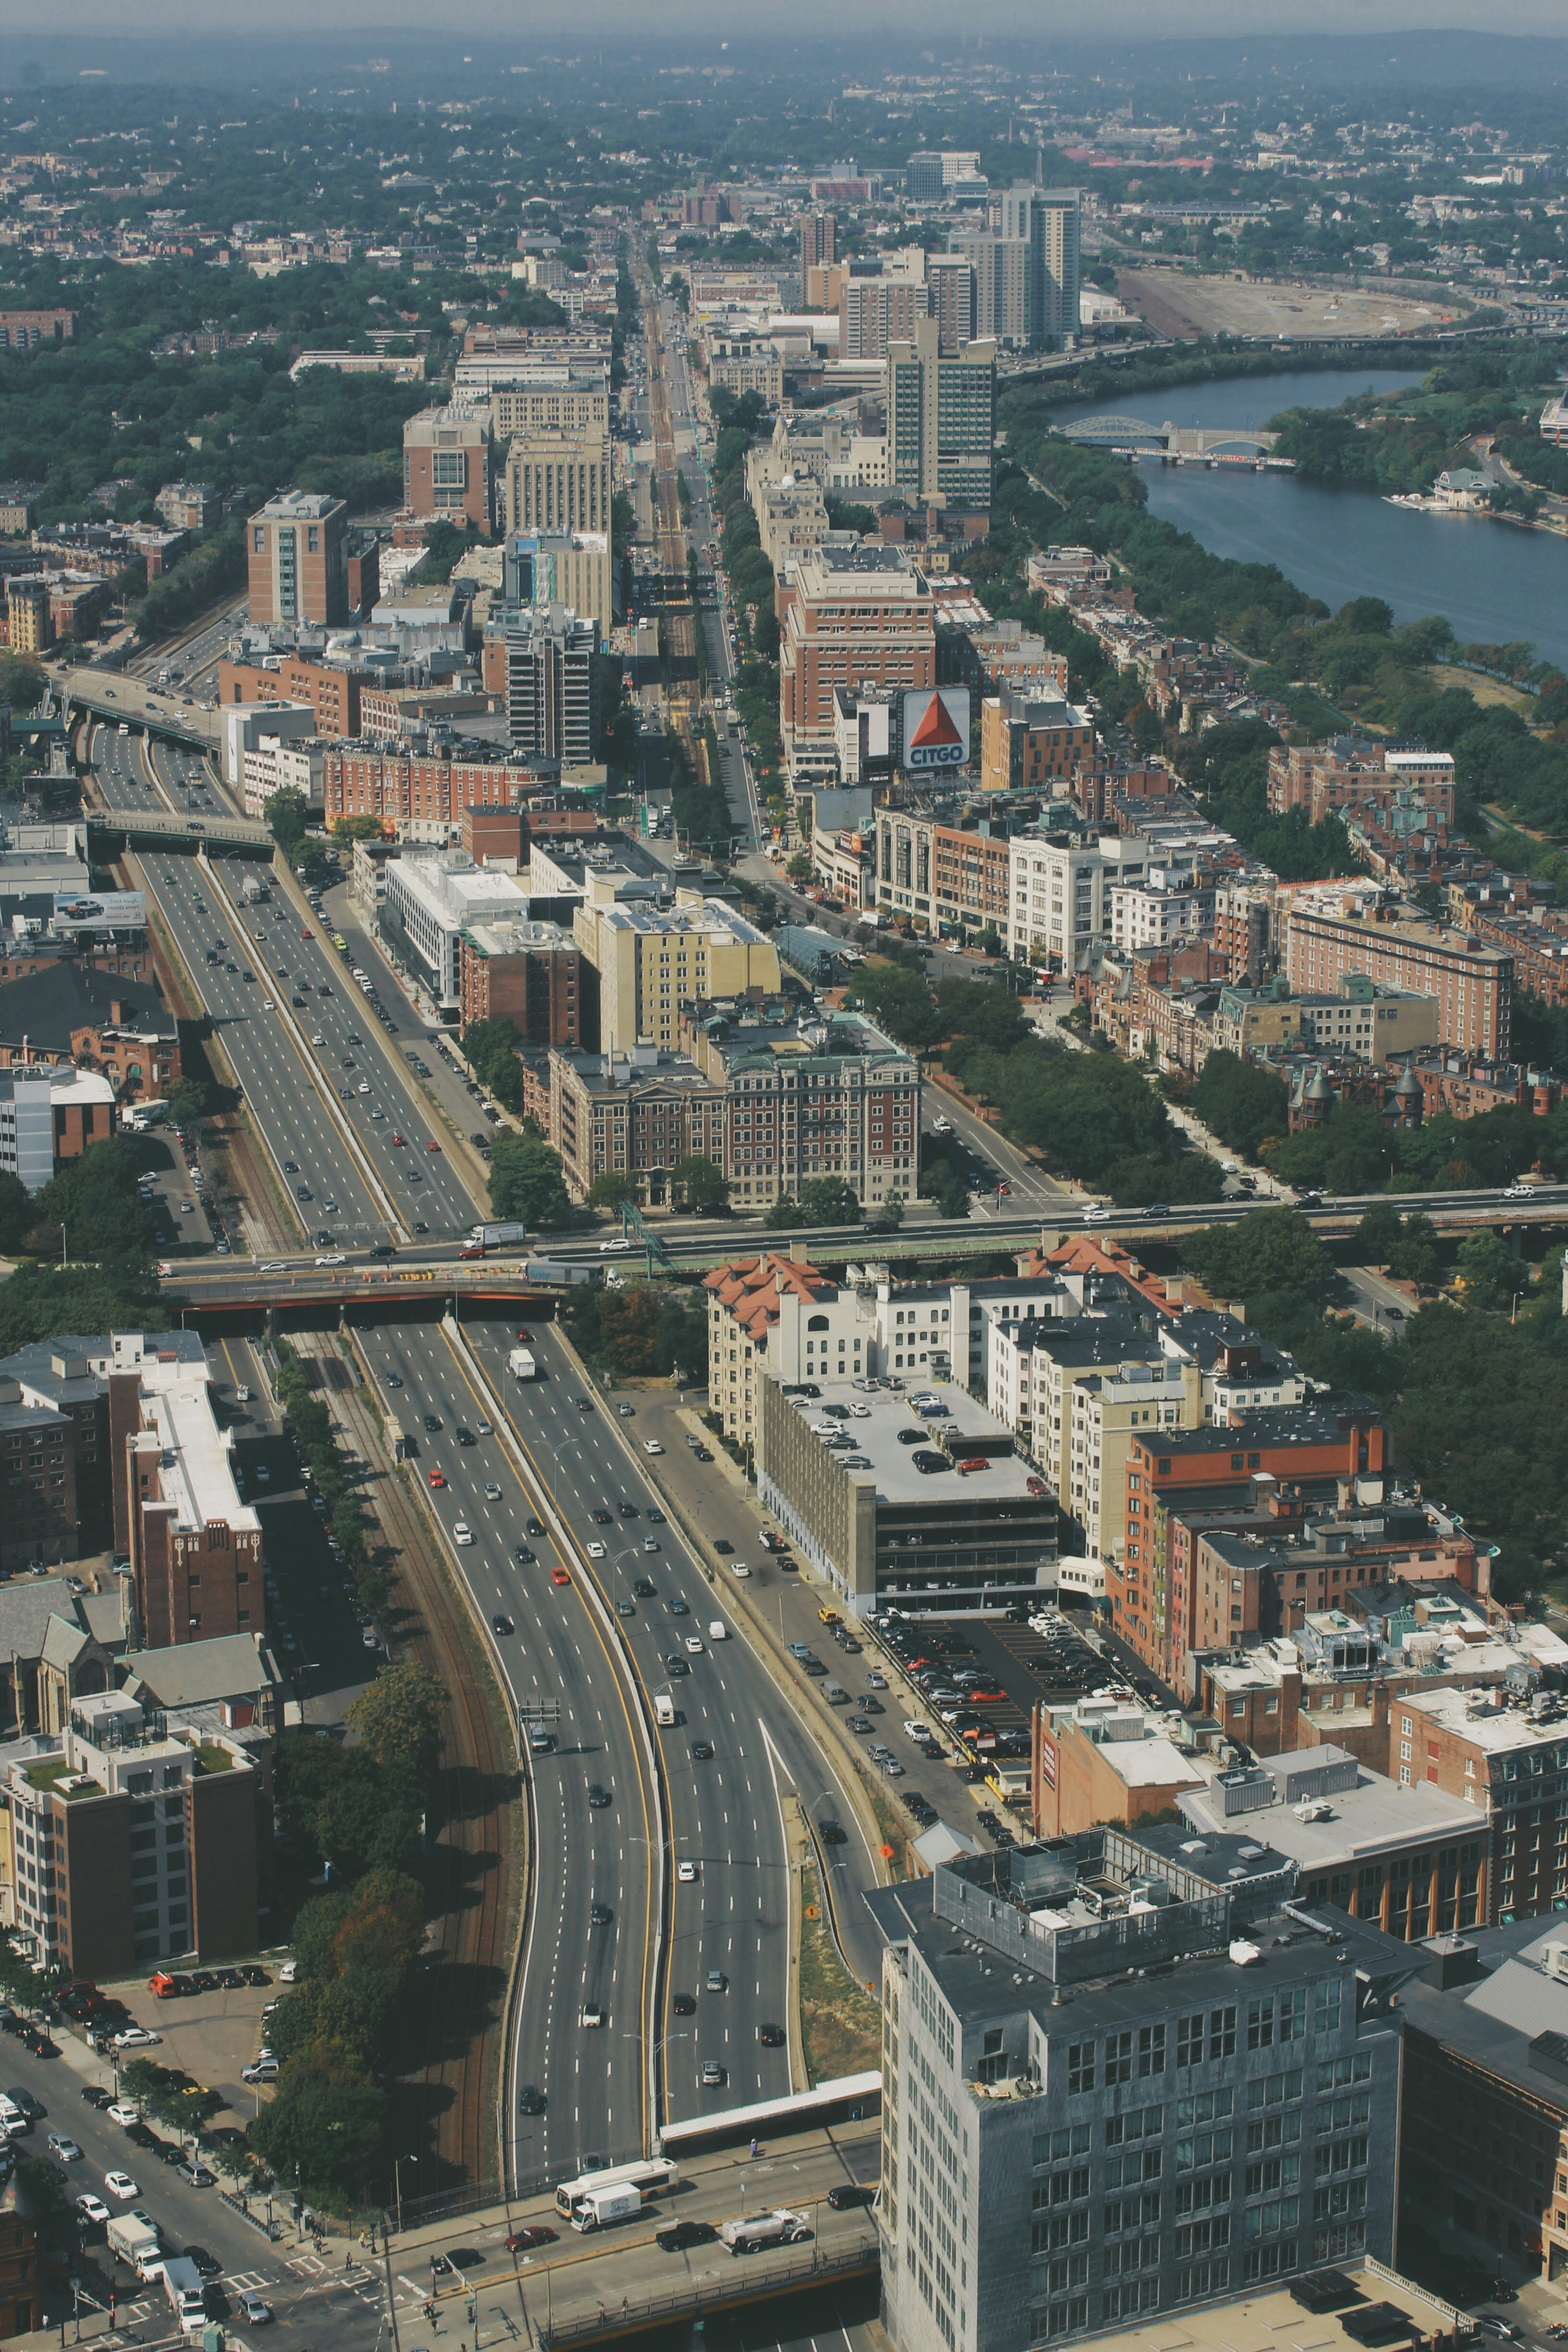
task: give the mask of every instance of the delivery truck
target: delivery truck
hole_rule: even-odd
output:
[[[479,1224],[472,1228],[468,1236],[469,1244],[478,1244],[486,1252],[509,1249],[521,1249],[526,1245],[527,1229],[523,1223],[501,1221]]]
[[[529,1282],[545,1285],[569,1285],[593,1280],[599,1270],[589,1264],[552,1260],[542,1258],[529,1258],[524,1263],[522,1272]]]
[[[141,2280],[146,2281],[157,2275],[164,2265],[158,2231],[153,2225],[135,2220],[130,2216],[113,2215],[106,2225],[106,2242],[110,2253],[130,2265]]]
[[[509,1370],[514,1378],[520,1381],[534,1380],[537,1376],[537,1364],[533,1353],[526,1347],[517,1346],[511,1349],[508,1360]]]
[[[162,2273],[164,2291],[172,2311],[177,2318],[183,2333],[188,2336],[201,2335],[206,2317],[205,2294],[201,2277],[195,2263],[187,2258],[171,2256],[164,2261]]]
[[[672,1727],[676,1722],[676,1710],[672,1696],[668,1690],[655,1694],[654,1702],[657,1726]]]
[[[638,2216],[643,2209],[643,2197],[637,2185],[622,2181],[599,2189],[590,2189],[578,2200],[573,2214],[571,2226],[579,2232],[585,2232]]]

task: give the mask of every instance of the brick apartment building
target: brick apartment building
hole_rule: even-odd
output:
[[[1278,814],[1301,808],[1313,824],[1357,807],[1378,808],[1403,795],[1416,794],[1431,825],[1452,825],[1455,809],[1455,765],[1451,753],[1391,747],[1368,738],[1345,737],[1303,745],[1277,744],[1268,753],[1268,795],[1270,811]]]
[[[226,656],[219,662],[219,704],[279,702],[309,705],[314,714],[315,732],[327,738],[354,738],[359,734],[361,723],[360,696],[362,688],[378,683],[371,673],[336,667],[284,654],[273,667],[233,661]]]
[[[779,585],[781,729],[792,779],[832,782],[837,774],[834,692],[836,688],[922,688],[935,687],[936,654],[933,604],[926,581],[900,548],[861,544],[851,548],[824,545],[803,551]]]
[[[150,1647],[172,1646],[240,1633],[261,1633],[266,1623],[260,1523],[253,1507],[240,1499],[233,1476],[231,1442],[213,1417],[205,1360],[199,1342],[181,1333],[144,1342],[137,1336],[115,1335],[100,1377],[107,1381],[114,1545],[130,1560],[142,1638]]]
[[[510,1018],[529,1044],[574,1049],[582,1043],[581,1010],[584,999],[582,951],[568,933],[553,923],[531,921],[474,923],[459,936],[458,974],[462,1025],[494,1018]]]
[[[1346,973],[1362,972],[1378,982],[1438,1000],[1438,1042],[1489,1058],[1507,1059],[1510,1048],[1514,968],[1513,955],[1416,917],[1404,905],[1377,905],[1365,913],[1339,911],[1331,897],[1316,900],[1304,894],[1291,908],[1286,929],[1285,971],[1292,990],[1300,994],[1332,994]]]
[[[1092,762],[1097,743],[1091,717],[1062,698],[1035,695],[1004,681],[997,696],[984,699],[981,706],[981,787],[988,792],[1048,789],[1055,781],[1069,779],[1078,769]]]
[[[1387,1776],[1400,1786],[1431,1784],[1475,1806],[1489,1848],[1489,1873],[1492,1893],[1490,1919],[1503,1923],[1568,1907],[1568,1725],[1549,1699],[1538,1714],[1522,1692],[1446,1688],[1429,1692],[1408,1690],[1390,1706]]]
[[[347,502],[321,494],[294,491],[272,499],[247,520],[248,613],[253,623],[279,625],[341,625],[347,618]]]
[[[1198,1627],[1216,1626],[1220,1641],[1241,1623],[1246,1593],[1222,1588],[1217,1559],[1211,1561],[1206,1591],[1197,1554],[1173,1559],[1168,1528],[1184,1507],[1207,1507],[1249,1496],[1253,1479],[1265,1473],[1282,1482],[1382,1477],[1389,1466],[1389,1430],[1381,1414],[1322,1396],[1302,1404],[1268,1407],[1233,1416],[1231,1425],[1168,1430],[1130,1439],[1124,1473],[1125,1559],[1108,1561],[1106,1585],[1114,1631],[1152,1670],[1170,1681],[1186,1652],[1199,1646]]]
[[[390,830],[416,824],[448,828],[459,824],[464,810],[471,806],[492,808],[522,801],[546,781],[528,761],[492,748],[471,747],[468,751],[436,751],[411,740],[399,742],[347,740],[325,744],[322,761],[323,810],[328,827],[339,816],[374,815]]]
[[[495,525],[494,450],[489,405],[456,400],[405,419],[404,426],[404,510],[416,518],[440,520],[489,537]]]
[[[707,1076],[687,1055],[642,1047],[622,1054],[551,1053],[549,1134],[573,1190],[582,1195],[600,1173],[625,1173],[630,1197],[662,1202],[668,1192],[668,1171],[687,1156],[702,1156],[727,1173],[727,1090],[721,1079]]]

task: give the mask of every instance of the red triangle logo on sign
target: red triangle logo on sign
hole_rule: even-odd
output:
[[[926,712],[911,738],[910,747],[910,751],[961,746],[962,739],[939,692],[933,692]]]

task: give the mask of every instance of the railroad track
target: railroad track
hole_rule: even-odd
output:
[[[426,1848],[432,1901],[438,1908],[438,1941],[432,1951],[402,2077],[421,2136],[418,2194],[497,2178],[500,2165],[496,2129],[498,2074],[504,2061],[500,2032],[510,1958],[509,1931],[517,1885],[515,1838],[516,1764],[486,1671],[476,1672],[475,1647],[427,1528],[396,1471],[384,1461],[378,1421],[356,1389],[325,1391],[325,1400],[369,1469],[363,1494],[389,1546],[405,1618],[398,1641],[399,1654],[425,1666],[442,1682],[449,1701],[444,1720],[443,1819]],[[325,1338],[318,1344],[323,1356],[336,1352]]]

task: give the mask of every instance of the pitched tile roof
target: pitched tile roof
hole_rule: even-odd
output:
[[[810,1300],[837,1291],[837,1284],[818,1269],[784,1255],[771,1252],[760,1257],[734,1261],[716,1268],[705,1276],[703,1285],[755,1340],[763,1339],[768,1327],[778,1320],[780,1294],[792,1294]]]
[[[1163,1316],[1173,1319],[1183,1312],[1183,1301],[1170,1297],[1163,1278],[1150,1274],[1134,1255],[1116,1241],[1084,1234],[1067,1237],[1052,1250],[1035,1248],[1016,1254],[1016,1267],[1024,1279],[1042,1279],[1052,1273],[1102,1274],[1116,1276],[1137,1291]]]

